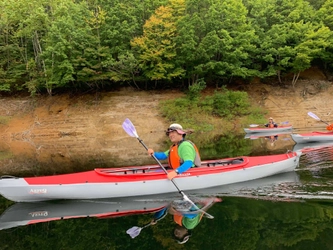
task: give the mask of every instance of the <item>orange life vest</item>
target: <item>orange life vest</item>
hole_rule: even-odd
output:
[[[274,123],[269,123],[268,127],[271,128],[275,127],[274,126]]]
[[[184,162],[183,159],[181,159],[178,153],[178,148],[183,141],[184,143],[184,140],[176,144],[175,144],[170,147],[168,159],[169,165],[171,168],[176,169]],[[201,165],[201,161],[199,152],[195,144],[190,141],[186,140],[192,144],[196,152],[196,155],[194,161],[195,166],[200,167]]]
[[[180,214],[175,214],[174,213],[173,218],[176,224],[179,224],[177,225],[182,226],[182,222],[183,216]]]

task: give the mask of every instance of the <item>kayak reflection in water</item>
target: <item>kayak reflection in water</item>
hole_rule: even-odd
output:
[[[270,146],[274,146],[275,141],[279,140],[278,139],[278,135],[274,135],[270,136],[266,136],[265,139],[269,140],[267,141],[272,145]]]
[[[157,224],[157,222],[166,217],[168,213],[172,215],[173,219],[176,224],[172,234],[175,239],[179,244],[183,244],[187,242],[192,235],[192,231],[201,221],[204,216],[211,218],[206,212],[214,203],[223,201],[222,199],[214,197],[211,197],[195,202],[195,205],[188,201],[184,200],[175,200],[171,202],[160,210],[154,213],[154,217],[151,222],[143,227],[133,227],[126,232],[133,238],[139,235],[140,231],[144,228],[148,226]]]

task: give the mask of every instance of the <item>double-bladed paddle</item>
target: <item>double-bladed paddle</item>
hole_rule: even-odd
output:
[[[126,133],[132,137],[133,137],[137,138],[140,143],[141,144],[142,144],[145,149],[148,150],[148,148],[144,143],[139,137],[137,132],[134,126],[131,121],[127,118],[126,118],[122,125],[122,126]],[[195,209],[200,211],[206,214],[207,218],[213,219],[214,217],[206,212],[197,207],[197,205],[187,197],[187,195],[178,187],[173,179],[171,179],[171,181],[176,188],[177,188],[178,192],[182,195],[183,199],[189,201],[195,208]],[[169,173],[156,157],[152,154],[151,156],[158,164],[163,170],[167,175]]]
[[[330,124],[320,119],[318,116],[311,112],[308,112],[308,115],[314,119],[318,121],[320,121],[328,125]]]

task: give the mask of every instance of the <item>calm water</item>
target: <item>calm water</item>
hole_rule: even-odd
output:
[[[222,199],[222,202],[213,202],[206,212],[215,218],[203,215],[198,225],[192,231],[187,243],[179,245],[174,238],[175,221],[173,209],[154,225],[146,226],[163,207],[169,207],[181,198],[177,193],[169,195],[93,201],[64,201],[40,203],[14,203],[0,197],[0,249],[54,249],[58,250],[77,249],[197,249],[243,249],[332,249],[333,221],[333,146],[328,145],[323,148],[306,152],[300,159],[300,166],[297,171],[253,181],[198,191],[187,192],[188,196],[201,207],[212,197]],[[218,138],[210,144],[202,146],[202,154],[208,158],[217,158],[241,155],[258,155],[283,153],[287,150],[298,149],[288,135],[281,135],[273,145],[268,138],[252,138],[245,139],[243,135]],[[194,218],[201,212],[188,212],[188,205],[184,208],[181,203],[178,209],[182,208]],[[129,228],[137,235],[133,239],[126,232]]]

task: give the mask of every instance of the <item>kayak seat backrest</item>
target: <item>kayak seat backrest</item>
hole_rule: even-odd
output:
[[[239,159],[234,159],[232,162],[232,164],[240,164],[244,162],[244,159],[242,158],[237,158]]]
[[[0,177],[0,179],[17,179],[19,178],[14,176],[8,175],[4,175]]]
[[[225,166],[237,164],[240,164],[244,162],[244,159],[242,158],[235,158],[237,159],[233,159],[226,161],[220,161],[212,162],[208,162],[205,164],[202,165],[204,166],[210,167],[219,166]]]
[[[123,169],[119,168],[115,169],[95,169],[95,172],[102,175],[119,175],[136,174],[142,174],[151,172],[151,171],[156,169],[157,168],[152,168],[149,167],[145,168],[135,168]]]
[[[141,169],[136,169],[126,170],[125,169],[124,174],[139,174],[139,173],[141,174],[150,172],[150,168],[146,168]]]

